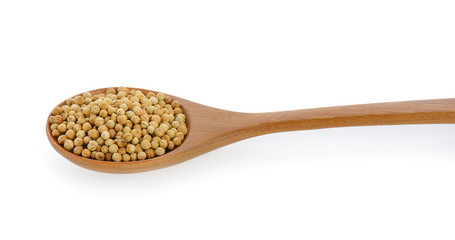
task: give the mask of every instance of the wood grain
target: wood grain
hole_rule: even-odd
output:
[[[146,171],[171,166],[232,143],[248,138],[270,133],[290,131],[342,127],[384,125],[423,124],[442,124],[455,123],[455,99],[443,99],[370,104],[333,107],[277,112],[261,113],[244,113],[228,111],[210,107],[167,94],[172,98],[180,102],[183,110],[187,117],[188,133],[182,145],[164,155],[150,159],[121,163],[94,160],[78,156],[64,149],[51,134],[49,121],[47,121],[46,130],[49,141],[56,151],[69,160],[80,166],[97,171],[115,173],[129,173]],[[90,91],[93,95],[104,92],[107,88]],[[150,90],[131,88],[148,93]],[[62,106],[64,102],[58,105]]]

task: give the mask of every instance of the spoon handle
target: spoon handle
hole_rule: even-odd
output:
[[[455,98],[451,99],[428,100],[382,103],[368,104],[332,107],[268,113],[257,113],[252,116],[254,120],[258,123],[254,130],[257,135],[276,132],[316,129],[339,127],[362,126],[385,125],[420,124],[442,124],[455,123]]]

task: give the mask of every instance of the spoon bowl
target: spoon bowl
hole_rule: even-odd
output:
[[[171,166],[240,140],[265,134],[279,132],[340,127],[383,125],[424,124],[444,124],[455,123],[455,99],[445,99],[382,103],[356,105],[264,113],[243,113],[224,110],[207,106],[174,96],[165,94],[173,99],[179,101],[186,117],[188,132],[181,145],[163,155],[144,160],[121,162],[101,161],[82,157],[64,149],[51,134],[49,121],[47,121],[46,130],[47,137],[55,150],[70,161],[82,167],[101,172],[118,173],[130,173],[147,171]],[[103,93],[109,88],[103,88],[89,91],[93,95]],[[136,88],[127,89],[140,90],[146,94],[152,90]],[[65,105],[64,101],[57,106]]]

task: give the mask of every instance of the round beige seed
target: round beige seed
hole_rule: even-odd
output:
[[[165,95],[164,93],[160,92],[156,94],[156,98],[159,100],[164,100],[166,96]]]
[[[65,134],[69,140],[70,139],[73,140],[76,136],[76,132],[73,130],[67,130]]]
[[[145,160],[146,158],[146,153],[142,151],[138,153],[137,154],[137,159],[140,160]]]
[[[67,137],[64,135],[60,135],[57,140],[57,142],[61,145],[63,145],[66,140],[67,140]]]
[[[121,124],[126,124],[127,122],[127,116],[125,115],[119,115],[117,118],[117,122]]]
[[[57,106],[57,107],[54,108],[52,112],[52,114],[57,115],[59,115],[63,113],[63,112],[62,108]]]
[[[108,148],[110,148],[106,145],[105,145],[101,146],[101,147],[100,151],[105,154],[107,154],[109,152]]]
[[[83,151],[83,147],[81,146],[76,146],[75,148],[74,146],[73,153],[77,155],[81,155],[82,151]]]
[[[87,145],[87,149],[91,151],[95,151],[99,145],[97,141],[95,141],[91,140]]]
[[[140,138],[142,135],[142,131],[138,129],[133,129],[131,132],[132,136],[135,137]]]
[[[55,123],[59,124],[63,122],[63,117],[60,115],[56,115],[56,117],[55,115],[53,119],[54,123]]]
[[[104,143],[105,145],[109,147],[110,146],[114,144],[114,140],[112,139],[107,139]]]
[[[151,126],[149,126],[147,127],[147,131],[149,134],[153,134],[155,130],[155,127]]]
[[[92,129],[92,127],[90,123],[87,122],[82,125],[82,131],[83,129],[86,133],[87,132]]]
[[[57,130],[53,130],[51,133],[52,136],[55,137],[59,137],[61,133],[61,132]]]
[[[128,142],[131,142],[133,139],[133,135],[131,133],[127,132],[123,134],[122,137],[124,139]]]
[[[131,154],[136,152],[134,151],[136,150],[134,145],[130,144],[128,144],[126,148],[126,151]]]
[[[159,147],[155,149],[155,154],[159,156],[164,154],[165,153],[165,149],[161,147]]]
[[[91,107],[90,110],[91,113],[96,115],[97,114],[99,113],[101,109],[100,108],[99,106],[95,105]]]
[[[73,141],[69,139],[66,139],[64,143],[64,148],[67,150],[71,151],[74,147]]]
[[[57,128],[57,130],[61,132],[61,133],[65,133],[67,129],[67,128],[66,124],[59,124]]]
[[[76,132],[76,137],[79,138],[83,138],[87,135],[86,134],[84,130],[80,130]]]
[[[184,137],[184,134],[181,132],[177,132],[175,135],[175,138],[180,138],[182,141]]]
[[[101,161],[105,159],[105,157],[104,153],[101,152],[97,152],[95,155],[95,159],[97,160],[101,160]]]
[[[101,132],[108,131],[109,130],[107,126],[106,125],[102,125],[100,126],[99,126],[97,130],[99,131],[97,132],[103,133]]]
[[[118,146],[119,145],[114,144],[112,145],[110,145],[108,150],[109,150],[110,153],[117,153],[119,149]]]
[[[161,140],[159,141],[159,145],[160,147],[165,149],[166,147],[167,149],[168,143],[167,141],[163,139],[164,140]]]
[[[133,116],[131,117],[131,121],[134,125],[135,124],[139,123],[141,119],[140,118],[139,116]]]
[[[97,130],[93,129],[92,129],[88,131],[88,136],[92,139],[97,139],[99,136],[99,132]]]
[[[152,149],[148,149],[145,151],[146,155],[146,156],[149,160],[149,158],[153,158],[155,155],[154,150]]]
[[[142,149],[146,149],[145,150],[150,148],[152,147],[150,141],[146,140],[143,140],[140,145]]]
[[[106,122],[106,126],[111,129],[115,127],[115,121],[111,120],[109,120]]]
[[[91,139],[91,138],[87,136],[83,138],[84,144],[88,144]]]
[[[118,153],[114,153],[113,155],[112,153],[112,160],[116,162],[118,162],[122,161],[122,155]]]
[[[101,133],[101,138],[104,140],[108,140],[110,137],[110,133],[107,131],[105,131]]]
[[[151,143],[152,150],[153,149],[155,149],[159,147],[159,140],[153,140]]]
[[[139,138],[135,137],[134,137],[131,142],[131,143],[135,145],[140,143],[138,142],[140,141]]]
[[[156,128],[154,132],[156,136],[161,137],[163,136],[165,132],[163,128]]]
[[[91,151],[87,149],[83,149],[81,155],[84,157],[89,158],[91,155]]]
[[[185,135],[186,135],[188,131],[186,127],[187,126],[182,126],[184,125],[180,126],[177,128],[178,133],[179,132],[181,132]]]
[[[123,148],[127,146],[127,141],[126,140],[122,138],[123,139],[119,139],[117,142],[117,145],[121,148]]]
[[[151,142],[152,141],[152,137],[150,135],[146,134],[145,136],[144,134],[143,140],[146,140]]]
[[[125,162],[131,161],[129,160],[131,159],[129,154],[123,154],[122,156],[122,160]]]
[[[119,148],[119,149],[118,153],[123,154],[121,155],[126,154],[126,148]]]
[[[74,99],[75,104],[79,105],[80,107],[83,103],[84,105],[84,98],[81,96],[76,96]]]
[[[84,92],[82,95],[82,96],[84,99],[87,98],[91,98],[92,96],[92,94],[88,92]]]
[[[176,147],[175,146],[174,142],[170,141],[169,140],[167,148],[170,150],[172,150]]]
[[[77,146],[82,146],[84,143],[82,138],[75,138],[74,141],[74,145]]]
[[[182,141],[180,137],[176,137],[172,140],[175,146],[177,146],[181,145]]]

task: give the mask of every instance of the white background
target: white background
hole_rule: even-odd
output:
[[[455,125],[344,128],[273,134],[242,141],[169,168],[144,173],[120,175],[100,173],[80,168],[63,158],[52,149],[45,135],[46,116],[56,104],[77,93],[102,87],[122,85],[157,90],[218,108],[247,112],[261,112],[362,103],[455,97],[455,4],[451,1],[254,1],[250,0],[230,1],[0,1],[1,158],[0,239],[351,239],[455,239]]]

